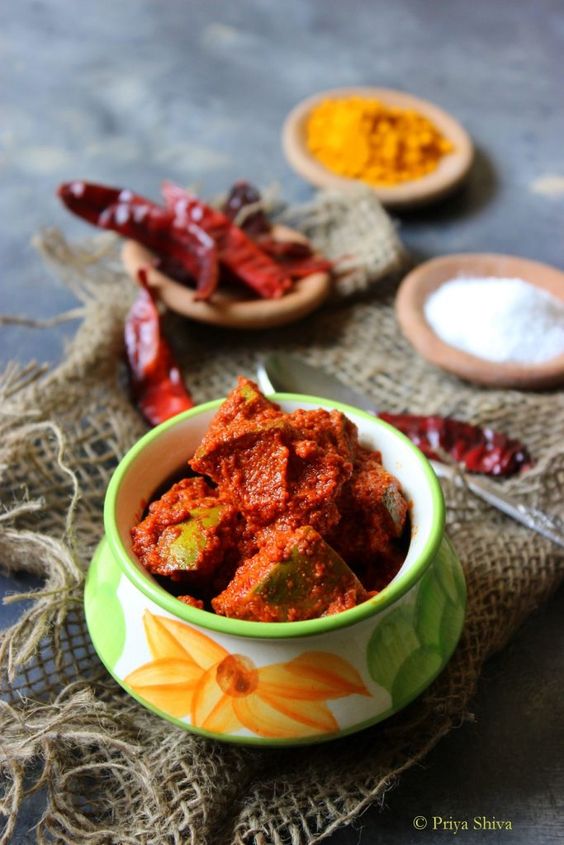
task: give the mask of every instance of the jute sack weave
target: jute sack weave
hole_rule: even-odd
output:
[[[83,576],[102,533],[102,505],[106,486],[114,465],[145,428],[128,400],[121,357],[123,318],[135,289],[123,276],[113,246],[97,240],[72,248],[53,231],[42,238],[42,250],[82,301],[82,322],[61,363],[54,371],[8,366],[0,387],[0,463],[2,499],[0,559],[8,570],[31,572],[44,578],[44,585],[24,607],[19,624],[1,635],[0,664],[3,703],[0,709],[3,843],[9,842],[27,791],[43,791],[46,810],[36,830],[37,842],[179,845],[303,845],[319,841],[382,797],[403,771],[421,759],[451,728],[465,720],[483,660],[503,646],[519,624],[558,586],[564,567],[559,549],[446,483],[449,533],[463,561],[468,584],[468,615],[462,640],[448,668],[419,700],[394,718],[356,736],[311,749],[272,751],[233,747],[193,737],[144,710],[113,682],[95,656],[85,631],[82,609]],[[388,410],[459,415],[473,422],[495,426],[527,442],[538,463],[524,478],[505,483],[522,501],[561,515],[564,510],[564,396],[560,393],[533,394],[478,390],[425,365],[398,334],[390,291],[380,285],[358,302],[343,297],[297,326],[250,335],[211,329],[168,315],[167,328],[197,402],[222,396],[240,372],[252,376],[258,356],[275,349],[289,349],[336,373]],[[328,245],[334,231],[334,253],[342,251],[342,214],[351,222],[362,200],[321,200],[302,216],[302,228]],[[347,293],[367,287],[385,271],[398,266],[402,256],[391,227],[384,240],[389,253],[378,272],[359,263]],[[363,214],[363,239],[374,235]]]

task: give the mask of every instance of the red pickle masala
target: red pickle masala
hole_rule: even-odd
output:
[[[342,412],[319,409],[285,412],[261,394],[255,383],[242,377],[221,406],[189,464],[190,477],[184,477],[154,498],[141,522],[132,529],[133,549],[145,568],[183,602],[232,618],[266,622],[306,620],[332,614],[351,608],[373,596],[395,576],[405,558],[409,539],[409,507],[397,479],[383,467],[380,453],[359,445],[357,428]]]

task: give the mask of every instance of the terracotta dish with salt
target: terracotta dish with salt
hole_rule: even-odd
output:
[[[547,292],[564,303],[564,272],[548,265],[518,257],[493,254],[476,254],[468,253],[441,257],[426,262],[409,273],[402,282],[396,300],[396,315],[403,334],[426,360],[461,378],[482,385],[501,388],[536,389],[552,388],[564,384],[564,353],[540,363],[495,362],[464,351],[443,341],[431,327],[425,316],[425,303],[431,295],[447,282],[460,278],[501,278],[519,279]]]

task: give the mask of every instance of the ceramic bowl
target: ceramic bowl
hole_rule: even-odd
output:
[[[411,208],[437,201],[448,195],[460,185],[469,173],[474,157],[474,148],[470,136],[456,119],[433,103],[399,90],[366,86],[358,86],[328,90],[314,95],[296,105],[286,118],[282,132],[282,147],[288,162],[297,173],[312,184],[322,188],[345,189],[352,185],[357,185],[359,181],[343,177],[325,167],[307,148],[306,131],[310,112],[320,102],[328,98],[343,98],[351,96],[358,96],[377,99],[389,106],[415,110],[431,120],[444,136],[451,140],[454,146],[453,152],[443,157],[435,170],[421,178],[408,181],[392,186],[371,186],[382,204],[393,209]]]
[[[467,380],[489,387],[527,389],[547,389],[564,385],[564,354],[541,363],[532,364],[492,362],[454,347],[440,339],[427,321],[425,315],[425,302],[430,295],[447,281],[459,277],[491,277],[520,278],[564,301],[564,272],[548,265],[516,256],[484,253],[462,253],[435,258],[423,263],[410,272],[401,283],[395,303],[396,314],[402,332],[423,358],[445,370]]]
[[[131,549],[130,532],[156,489],[186,462],[200,442],[222,400],[201,405],[162,424],[143,437],[120,462],[108,488],[105,507],[105,536],[92,561],[84,593],[87,624],[96,650],[112,676],[145,707],[184,729],[220,740],[257,745],[293,745],[323,741],[360,730],[395,713],[423,691],[447,663],[461,634],[465,608],[465,584],[461,566],[444,532],[444,502],[438,481],[426,458],[399,431],[361,410],[315,397],[274,394],[284,411],[319,407],[342,410],[358,427],[362,442],[381,451],[385,466],[398,477],[411,504],[412,536],[407,557],[398,574],[382,592],[361,605],[333,616],[300,622],[264,623],[230,619],[185,605],[168,593],[142,568]]]

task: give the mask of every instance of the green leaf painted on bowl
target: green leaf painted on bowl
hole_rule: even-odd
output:
[[[369,641],[367,648],[367,659],[369,672],[374,681],[390,692],[398,669],[412,652],[419,649],[420,643],[414,628],[413,608],[404,606],[391,611],[375,629]]]
[[[436,649],[426,646],[422,646],[408,656],[401,666],[394,680],[391,690],[394,708],[407,703],[426,687],[442,666],[443,660],[441,655]]]
[[[96,650],[102,654],[109,669],[113,669],[121,654],[124,646],[126,633],[126,623],[122,607],[117,595],[117,590],[121,577],[121,569],[111,558],[105,543],[99,550],[92,563],[88,575],[85,591],[85,609],[91,634],[96,643]]]
[[[408,703],[430,683],[445,663],[460,635],[464,621],[466,589],[462,568],[450,543],[445,539],[437,556],[425,573],[418,587],[414,605],[404,605],[391,611],[373,633],[368,645],[367,659],[370,676],[392,694],[393,705],[396,709]]]
[[[447,656],[452,650],[453,644],[459,637],[464,618],[466,589],[462,569],[449,543],[445,542],[439,554],[424,576],[418,589],[415,612],[415,627],[422,645],[435,648]]]
[[[445,544],[443,544],[433,565],[433,569],[435,570],[438,580],[448,599],[455,604],[460,601],[459,588],[455,574],[455,565],[457,562],[450,548]]]
[[[467,597],[467,591],[463,568],[451,545],[452,557],[451,563],[453,576],[456,584],[459,601],[462,606],[465,606]]]
[[[458,640],[464,621],[465,612],[463,603],[454,604],[446,603],[441,620],[440,629],[440,649],[444,654],[448,654],[452,651],[453,643]]]
[[[439,648],[441,643],[441,624],[447,601],[445,594],[437,578],[435,571],[435,566],[431,566],[424,575],[418,590],[415,611],[415,629],[422,645]]]

